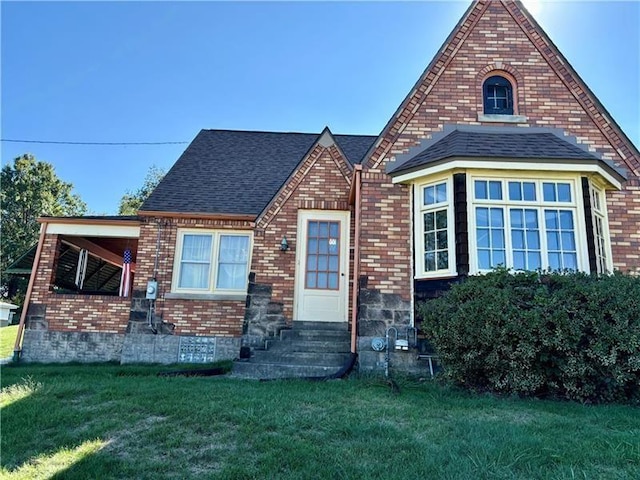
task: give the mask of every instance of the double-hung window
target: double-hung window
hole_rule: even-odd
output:
[[[173,292],[200,293],[237,293],[246,291],[250,256],[251,238],[249,234],[237,232],[225,232],[198,230],[180,230],[178,234],[176,255],[174,264],[173,287]]]
[[[472,255],[472,270],[485,271],[500,266],[521,270],[577,270],[582,268],[578,246],[579,236],[577,226],[578,218],[577,213],[576,184],[574,180],[519,179],[513,178],[499,179],[471,178],[471,188],[473,233],[475,255]]]
[[[416,203],[416,208],[419,213],[420,220],[417,226],[419,239],[416,245],[416,277],[431,277],[444,276],[455,273],[455,268],[453,216],[452,187],[450,178],[417,186]]]

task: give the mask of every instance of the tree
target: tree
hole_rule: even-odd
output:
[[[134,192],[128,191],[121,197],[118,213],[120,215],[136,215],[143,202],[147,199],[152,192],[163,178],[166,172],[162,169],[154,165],[149,168],[142,186]]]
[[[4,272],[7,267],[37,241],[39,230],[38,216],[71,216],[84,214],[88,208],[78,195],[72,193],[73,184],[62,181],[56,174],[53,166],[47,162],[39,161],[31,154],[24,154],[15,158],[13,164],[7,164],[2,168],[0,182],[1,190],[0,194],[1,206],[0,231],[2,239],[0,258],[1,284],[6,293],[8,280]],[[15,288],[8,288],[10,297],[15,294]]]

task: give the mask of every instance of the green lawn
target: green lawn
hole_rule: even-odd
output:
[[[215,377],[156,377],[158,367],[82,366],[35,366],[21,365],[2,368],[2,421],[0,478],[117,479],[259,479],[298,478],[409,479],[470,479],[537,478],[640,479],[640,409],[627,406],[585,406],[571,403],[478,397],[446,389],[433,383],[398,382],[400,392],[392,390],[383,380],[365,378],[315,383],[300,381],[254,382]]]
[[[0,328],[0,359],[2,359],[13,355],[13,351],[16,337],[17,335],[18,325],[11,325],[4,327]]]

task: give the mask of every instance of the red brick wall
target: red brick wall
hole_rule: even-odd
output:
[[[55,271],[56,259],[56,254],[59,244],[58,235],[46,235],[39,265],[33,287],[30,302],[34,304],[46,304],[46,320],[49,330],[63,331],[116,333],[124,333],[128,322],[131,303],[130,299],[108,296],[64,294],[57,294],[50,291]]]
[[[628,169],[631,175],[622,192],[608,193],[610,229],[615,268],[640,271],[640,160],[623,140],[611,123],[588,96],[582,85],[552,53],[551,49],[511,2],[482,1],[477,4],[460,30],[444,48],[444,53],[423,76],[423,80],[407,99],[368,163],[369,173],[364,175],[365,180],[376,172],[383,172],[385,164],[391,157],[403,153],[447,124],[480,124],[477,113],[483,113],[482,81],[493,69],[506,70],[516,81],[515,90],[516,112],[529,118],[519,126],[540,126],[560,128],[605,157]],[[400,187],[390,187],[388,180],[375,178],[363,187],[364,204],[367,209],[363,226],[363,273],[373,277],[375,286],[391,288],[382,276],[386,271],[375,259],[375,254],[384,255],[389,236],[383,231],[390,225],[409,237],[409,225],[399,218],[410,218],[408,193]],[[398,201],[383,204],[392,211],[393,221],[375,215],[390,191],[399,197]],[[405,258],[398,251],[396,267],[402,274],[409,269],[409,254]]]
[[[269,206],[262,217],[257,222],[251,271],[256,273],[256,283],[272,285],[272,301],[284,303],[284,315],[289,319],[293,318],[294,287],[295,275],[295,254],[297,242],[297,221],[299,209],[349,210],[348,202],[351,173],[338,149],[334,145],[327,148],[318,145],[298,168],[285,187]],[[287,238],[290,247],[287,252],[280,252],[279,246],[283,236]],[[353,229],[353,217],[350,228]]]
[[[116,333],[125,333],[129,318],[131,300],[126,298],[108,296],[88,295],[49,294],[46,299],[46,319],[49,330],[62,331],[89,332]]]
[[[385,294],[400,294],[404,300],[409,300],[411,295],[410,285],[412,276],[411,265],[411,246],[412,242],[411,225],[411,205],[409,188],[404,185],[392,185],[387,174],[372,170],[365,170],[362,175],[361,193],[362,197],[361,249],[360,274],[368,276],[368,288],[376,289]]]
[[[250,230],[252,226],[251,222],[222,220],[173,218],[147,218],[141,226],[137,257],[138,261],[134,283],[134,290],[145,292],[147,281],[154,277],[154,268],[157,249],[158,251],[158,266],[156,278],[158,282],[159,297],[156,303],[156,313],[162,316],[163,321],[175,324],[175,334],[192,335],[212,335],[234,337],[242,335],[245,304],[245,300],[198,300],[166,299],[162,297],[171,290],[177,232],[179,228],[215,230]],[[158,249],[158,231],[160,227],[160,240]]]

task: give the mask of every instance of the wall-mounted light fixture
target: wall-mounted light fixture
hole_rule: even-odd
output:
[[[284,235],[280,243],[280,251],[284,252],[288,250],[289,249],[289,245],[285,236]]]

